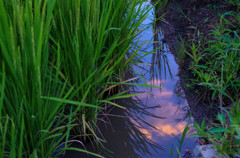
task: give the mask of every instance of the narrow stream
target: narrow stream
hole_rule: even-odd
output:
[[[172,54],[168,50],[167,46],[159,42],[163,38],[159,26],[155,26],[155,30],[151,25],[149,29],[143,32],[140,39],[143,42],[148,41],[148,43],[143,46],[140,53],[154,51],[154,53],[148,55],[143,58],[142,61],[150,65],[142,65],[142,67],[134,67],[134,70],[142,75],[148,84],[150,84],[163,87],[161,89],[157,88],[148,88],[137,86],[130,87],[131,93],[139,93],[139,96],[126,99],[120,99],[117,103],[130,109],[127,111],[114,107],[107,110],[107,113],[99,115],[100,124],[98,126],[101,132],[98,133],[100,138],[105,139],[107,143],[103,144],[106,149],[96,150],[96,148],[91,150],[105,157],[122,158],[136,158],[140,157],[167,158],[171,158],[170,150],[172,147],[175,158],[177,155],[176,146],[179,146],[178,139],[180,139],[183,131],[189,120],[189,112],[187,103],[184,97],[184,93],[179,85],[178,70],[178,66]],[[182,154],[186,153],[185,150],[194,148],[197,140],[187,136],[184,141],[181,152]],[[154,22],[154,12],[152,12],[144,22],[144,25],[148,25]],[[79,157],[79,153],[75,152],[71,152],[68,157]],[[138,83],[145,83],[138,79]],[[161,46],[161,49],[153,50]],[[93,157],[89,155],[86,157]]]

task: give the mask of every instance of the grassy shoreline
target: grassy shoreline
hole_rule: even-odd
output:
[[[176,30],[178,30],[177,25],[181,26],[180,38],[176,35],[180,42],[180,46],[178,48],[174,47],[173,49],[176,54],[176,57],[184,73],[185,70],[186,77],[182,76],[186,82],[184,86],[188,89],[195,92],[197,95],[201,95],[200,99],[209,98],[203,101],[207,108],[215,114],[215,118],[204,117],[202,113],[203,122],[199,124],[195,123],[195,128],[198,133],[196,136],[203,138],[209,142],[214,144],[218,150],[218,152],[228,157],[234,156],[236,154],[240,154],[239,133],[240,116],[238,96],[239,98],[240,79],[239,75],[240,69],[239,61],[240,57],[240,51],[239,47],[240,39],[240,27],[239,29],[240,19],[239,12],[240,1],[227,1],[205,1],[207,2],[199,1],[175,1],[171,1],[171,7],[167,16],[166,21],[171,18],[178,21],[172,24]],[[188,3],[189,8],[180,6],[185,3]],[[170,41],[175,38],[167,38],[165,39]],[[178,14],[178,18],[170,17]],[[194,113],[199,113],[198,108],[194,107],[197,111]],[[163,13],[164,9],[160,9],[159,12]],[[194,106],[201,106],[199,103]],[[205,121],[209,125],[206,127]],[[177,44],[177,40],[173,43]],[[174,5],[175,3],[179,6]]]

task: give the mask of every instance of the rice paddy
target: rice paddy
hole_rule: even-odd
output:
[[[224,0],[220,1],[210,0],[191,0],[185,1],[171,0],[156,0],[150,5],[143,0],[11,0],[0,0],[0,158],[8,157],[13,158],[64,157],[68,151],[74,151],[97,157],[117,156],[121,155],[125,157],[146,157],[150,155],[154,157],[171,157],[187,157],[180,150],[185,148],[184,139],[188,139],[189,121],[175,122],[170,120],[177,120],[175,109],[175,96],[183,94],[181,87],[173,93],[172,83],[179,84],[185,92],[190,108],[181,113],[187,112],[185,120],[190,112],[194,116],[203,116],[193,123],[196,133],[191,136],[198,137],[202,144],[214,144],[218,152],[226,157],[240,156],[240,132],[239,128],[240,120],[239,102],[240,78],[240,48],[240,18],[239,14],[240,0]],[[110,146],[101,135],[98,124],[101,115],[105,115],[108,107],[114,107],[125,119],[123,124],[110,120],[112,127],[118,128],[122,125],[118,132],[127,131],[126,138],[115,142],[124,144],[131,152],[126,155],[120,153],[117,147],[116,155],[109,149],[104,146]],[[174,144],[159,145],[165,138],[172,138],[172,134],[180,134],[179,130],[183,133],[175,150],[169,146]],[[172,80],[172,74],[170,68],[175,67],[173,76],[180,75],[179,83],[175,82],[164,83],[161,77],[166,75],[168,80]],[[141,42],[141,37],[154,37],[152,45],[145,50],[141,49],[150,41]],[[87,150],[84,145],[90,142],[99,148],[102,152]],[[144,95],[149,96],[151,105],[144,103],[148,98],[140,95],[136,90],[145,91]],[[153,11],[154,20],[148,25],[144,24]],[[186,89],[201,97],[193,100],[190,96]],[[169,114],[170,122],[163,122],[165,112]],[[150,28],[152,32],[150,36],[144,31]],[[173,53],[179,66],[175,64],[173,56],[167,52]],[[191,102],[198,107],[199,111],[190,106]],[[168,153],[156,154],[164,148]],[[163,102],[166,109],[161,109],[159,103]],[[165,43],[169,44],[169,50],[164,50]],[[158,31],[158,23],[165,23]],[[171,65],[164,61],[172,59]],[[185,9],[182,4],[191,6]],[[166,103],[164,100],[167,95],[169,99]],[[205,115],[216,114],[210,118]],[[172,15],[165,11],[165,7],[169,11]],[[125,76],[131,72],[130,78]],[[104,131],[110,136],[108,129]],[[155,100],[153,95],[159,95]],[[133,136],[138,141],[132,141]],[[197,18],[200,14],[204,18]],[[152,118],[159,118],[153,122]],[[131,87],[135,93],[130,92]],[[171,123],[175,125],[169,127]]]
[[[151,9],[146,6],[142,10],[143,0],[134,0],[130,1],[120,0],[90,0],[74,0],[70,1],[58,0],[0,0],[0,90],[0,118],[1,122],[0,127],[0,157],[58,157],[64,154],[66,150],[71,149],[70,144],[73,142],[83,142],[87,139],[93,139],[97,141],[101,141],[95,134],[94,122],[96,121],[98,110],[104,108],[105,104],[111,104],[119,106],[111,101],[116,98],[127,97],[132,95],[122,93],[110,96],[106,95],[115,87],[123,82],[121,77],[128,66],[135,63],[133,61],[137,59],[136,46],[130,44],[142,30],[139,27],[148,14]],[[77,150],[83,152],[88,152],[77,148],[73,150]],[[89,153],[101,157],[103,157],[93,153]]]

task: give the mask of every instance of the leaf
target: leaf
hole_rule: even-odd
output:
[[[162,88],[159,86],[157,86],[145,84],[131,83],[122,83],[114,82],[110,82],[106,84],[118,84],[127,85],[140,86],[148,87],[157,88]]]
[[[220,127],[218,128],[214,128],[207,131],[213,133],[225,132],[227,130],[225,128]]]
[[[129,94],[125,95],[117,95],[110,97],[104,100],[110,101],[111,100],[120,99],[132,97],[142,95],[140,94]]]
[[[187,87],[192,88],[194,87],[189,84],[185,82],[184,83],[184,85]]]
[[[103,108],[95,105],[79,102],[77,101],[75,101],[64,99],[53,97],[46,97],[42,96],[41,98],[48,100],[54,101],[58,102],[63,103],[74,105],[84,106],[84,107],[99,108]]]
[[[202,137],[198,134],[190,134],[190,137]]]
[[[127,109],[126,108],[117,104],[116,103],[105,100],[100,100],[99,102],[103,103],[107,103],[115,106],[123,109]]]
[[[204,131],[205,127],[205,120],[206,122],[205,118],[204,118],[201,124],[201,130]]]

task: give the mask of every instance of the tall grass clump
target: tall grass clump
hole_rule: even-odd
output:
[[[51,36],[52,42],[55,46],[60,45],[60,53],[62,64],[61,71],[64,76],[64,81],[66,81],[70,87],[74,87],[73,92],[70,98],[74,100],[94,105],[101,106],[106,103],[117,105],[111,102],[112,99],[120,98],[123,93],[118,94],[114,97],[108,97],[108,94],[114,86],[112,86],[112,82],[121,82],[121,76],[128,65],[134,60],[138,53],[130,49],[135,46],[132,43],[142,30],[139,29],[142,22],[146,17],[150,10],[150,8],[143,7],[143,0],[134,0],[130,1],[122,0],[90,0],[76,0],[72,1],[58,0],[54,9],[53,27],[51,31]],[[76,123],[75,130],[81,137],[85,135],[90,131],[93,131],[94,122],[97,117],[97,109],[83,107],[80,109],[75,117]]]
[[[68,92],[66,84],[62,83],[58,76],[60,62],[57,60],[55,69],[48,65],[51,61],[49,41],[52,17],[52,12],[55,5],[55,0],[48,1],[46,0],[23,1],[9,0],[0,0],[0,65],[1,69],[0,71],[1,81],[0,85],[1,89],[0,114],[1,123],[0,126],[0,157],[51,157],[58,150],[57,146],[66,138],[67,134],[66,130],[70,127],[66,122],[71,121],[71,113],[66,117],[62,114],[66,104],[47,100],[42,98],[43,96],[65,98],[71,93],[71,88]]]
[[[130,1],[120,0],[73,0],[69,1],[61,0],[0,0],[0,117],[1,121],[0,126],[0,157],[56,157],[64,153],[64,150],[73,149],[68,147],[69,143],[75,141],[76,136],[70,136],[70,133],[77,134],[78,138],[89,136],[93,136],[97,139],[94,128],[97,117],[98,109],[105,104],[111,104],[118,106],[111,100],[131,96],[124,92],[111,96],[107,95],[113,87],[122,83],[121,77],[128,66],[136,63],[138,54],[136,48],[138,47],[132,43],[143,30],[141,24],[148,14],[151,8],[143,6],[143,0],[134,0]],[[80,149],[75,149],[80,151],[87,152]]]

